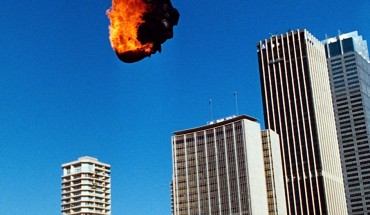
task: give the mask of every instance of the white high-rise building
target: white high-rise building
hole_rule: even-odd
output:
[[[63,173],[62,178],[62,215],[111,215],[111,193],[110,170],[110,165],[99,162],[97,159],[90,157],[81,157],[76,161],[64,164],[62,166]]]
[[[324,43],[326,50],[334,108],[342,164],[347,204],[349,214],[370,214],[370,111],[370,66],[367,43],[356,31],[344,34],[341,34],[336,37],[325,39]]]

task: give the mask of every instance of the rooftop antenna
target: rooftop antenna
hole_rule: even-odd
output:
[[[342,42],[341,35],[342,34],[340,30],[338,28],[338,42],[339,40],[341,54],[344,54],[343,46]]]
[[[273,35],[273,33],[269,33],[270,35],[270,37],[276,37],[278,34],[277,30]]]
[[[210,111],[210,121],[213,121],[213,117],[212,106],[212,100],[210,97],[209,101]]]
[[[235,90],[234,92],[235,106],[236,110],[236,114],[238,117],[238,106],[237,93]]]
[[[329,44],[328,35],[329,34],[325,33],[325,44],[326,42],[325,46],[328,59],[329,57],[330,59],[330,51]]]

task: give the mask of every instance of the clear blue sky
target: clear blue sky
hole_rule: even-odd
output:
[[[263,121],[256,48],[257,41],[270,37],[268,33],[284,33],[290,29],[306,28],[321,41],[326,33],[330,36],[337,36],[338,29],[345,33],[356,30],[370,41],[370,0],[304,1],[283,0],[279,1],[238,1],[234,0],[218,1],[172,0],[173,5],[181,12],[179,25],[175,27],[174,38],[163,45],[163,52],[134,64],[124,64],[116,58],[108,39],[108,19],[105,12],[111,5],[111,0],[69,0],[57,1],[35,0],[1,0],[0,7],[0,163],[1,168],[0,187],[0,215],[49,215],[60,214],[61,192],[61,164],[75,160],[81,156],[89,155],[112,165],[112,215],[170,215],[170,184],[172,171],[171,148],[171,136],[173,131],[204,125],[210,118],[208,99],[212,97],[214,119],[235,114],[233,91],[238,93],[239,111]]]

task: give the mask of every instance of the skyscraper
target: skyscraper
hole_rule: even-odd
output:
[[[370,132],[370,67],[367,43],[357,32],[352,32],[345,34],[341,34],[337,37],[327,39],[323,42],[326,49],[334,108],[342,164],[346,195],[347,205],[349,214],[370,214],[370,140],[369,136]]]
[[[62,215],[110,215],[111,213],[110,169],[110,165],[99,162],[97,159],[90,157],[81,157],[76,161],[64,164],[62,166],[63,173],[62,178]]]
[[[257,43],[257,52],[260,72],[265,124],[266,128],[274,130],[280,137],[280,144],[282,156],[285,187],[288,214],[347,214],[341,166],[335,124],[324,46],[306,30],[298,30],[279,35],[274,35]]]
[[[245,115],[235,116],[213,122],[201,127],[174,132],[172,139],[173,169],[173,177],[171,187],[173,199],[173,215],[208,214],[268,214],[268,207],[261,132],[259,123],[253,118]],[[275,164],[281,164],[280,158]]]

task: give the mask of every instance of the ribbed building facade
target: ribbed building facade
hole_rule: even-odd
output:
[[[279,136],[273,130],[267,129],[261,132],[262,138],[263,153],[264,159],[265,174],[266,182],[267,196],[269,215],[287,215],[286,206],[286,201],[284,189],[283,171],[282,168],[281,155],[279,141]]]
[[[370,67],[367,43],[357,32],[345,33],[336,37],[323,40],[326,50],[335,114],[340,152],[341,156],[346,195],[347,205],[349,214],[370,214],[370,140],[369,136],[370,132]]]
[[[268,207],[261,132],[259,123],[253,118],[244,115],[232,117],[217,121],[201,127],[174,132],[172,139],[173,171],[172,185],[173,207],[173,215],[194,215],[213,214],[217,215],[232,214],[244,215],[249,214],[263,215],[268,214]]]
[[[280,146],[282,155],[285,190],[287,202],[287,214],[347,214],[340,157],[336,132],[334,113],[332,103],[324,46],[312,35],[306,30],[297,30],[274,36],[257,43],[257,51],[260,73],[265,123],[266,128],[274,130],[280,137]]]
[[[96,159],[91,157],[81,157],[76,161],[68,163],[62,165],[63,174],[62,177],[62,215],[111,215],[111,194],[110,169],[110,165],[100,162]]]

